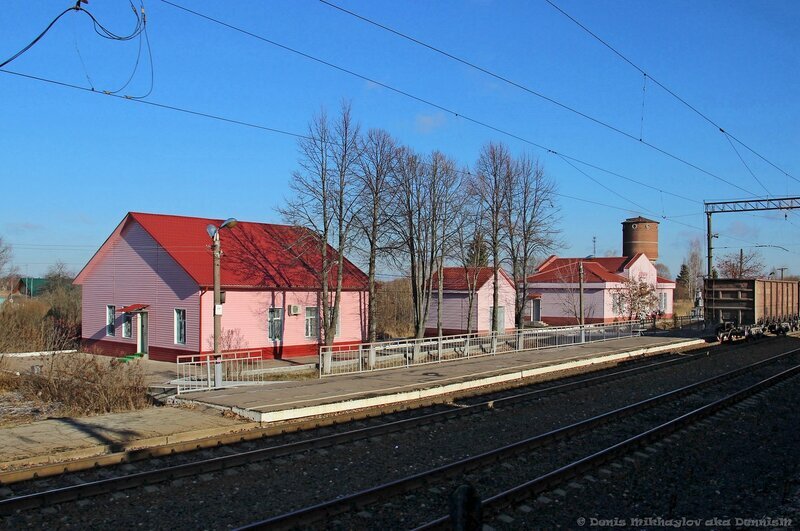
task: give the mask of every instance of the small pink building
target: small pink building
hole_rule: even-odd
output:
[[[655,265],[642,252],[630,257],[617,257],[559,258],[553,255],[544,261],[537,269],[535,273],[527,278],[528,289],[531,293],[526,308],[526,320],[541,321],[551,325],[570,325],[579,323],[579,265],[583,264],[584,276],[583,288],[584,323],[606,323],[629,318],[620,313],[615,298],[627,280],[644,281],[653,286],[658,298],[658,311],[664,317],[671,317],[673,313],[673,301],[674,281],[657,276]]]
[[[179,355],[213,352],[213,265],[207,224],[221,225],[221,220],[129,212],[76,278],[74,282],[82,287],[82,346],[113,355],[141,352],[155,360],[172,361]],[[240,222],[235,226],[219,232],[222,252],[221,287],[224,292],[222,350],[259,350],[264,357],[286,357],[317,354],[320,341],[321,304],[318,272],[321,261],[315,235],[306,229],[283,225]],[[365,336],[367,311],[366,275],[345,259],[342,300],[335,343],[360,343]]]
[[[490,332],[493,300],[493,269],[489,267],[476,268],[446,267],[443,271],[443,299],[442,326],[444,335],[467,334],[467,323],[469,312],[469,300],[470,286],[475,293],[472,308],[472,332],[481,333]],[[499,269],[499,291],[498,318],[503,330],[514,330],[514,315],[516,291],[513,280],[504,270]],[[426,322],[426,335],[437,335],[437,316],[438,302],[437,293],[439,281],[437,273],[433,280],[433,291]]]

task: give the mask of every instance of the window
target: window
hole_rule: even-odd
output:
[[[108,305],[106,315],[106,336],[115,336],[115,317],[116,309],[114,305]]]
[[[664,292],[660,293],[659,294],[659,311],[665,313],[667,308],[667,294]]]
[[[318,309],[315,307],[306,307],[305,312],[305,337],[310,338],[314,338],[318,337]]]
[[[132,338],[132,314],[128,313],[124,313],[122,317],[122,338]]]
[[[277,341],[282,339],[282,332],[283,310],[282,308],[269,308],[268,315],[268,334],[270,340]]]
[[[505,328],[505,320],[504,307],[502,306],[497,308],[497,321],[499,326],[499,330],[504,332]],[[493,307],[489,307],[489,322],[491,330],[495,331],[494,327],[493,316]]]
[[[174,320],[174,343],[184,345],[186,344],[186,309],[175,309]]]

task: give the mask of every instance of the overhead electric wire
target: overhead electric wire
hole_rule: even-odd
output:
[[[172,6],[185,12],[261,41],[362,80],[369,82],[393,92],[465,120],[508,137],[533,146],[550,153],[559,154],[557,151],[484,121],[463,114],[442,105],[351,70],[257,34],[167,0],[160,0],[166,4]],[[641,141],[641,143],[662,154],[732,187],[740,190],[751,196],[751,192],[732,182],[646,141]],[[633,135],[617,130],[621,133],[635,140],[640,141]]]
[[[117,35],[106,28],[95,18],[93,14],[81,6],[80,0],[78,0],[76,4],[64,10],[51,21],[40,34],[33,39],[30,43],[8,59],[0,63],[0,68],[4,67],[22,55],[35,45],[55,24],[60,18],[71,11],[81,12],[86,14],[92,20],[94,27],[96,33],[102,37],[113,40],[118,40],[123,41],[132,39],[139,35],[144,29],[146,23],[144,19],[144,8],[143,4],[141,5],[142,17],[141,18],[132,2],[130,4],[136,18],[136,26],[133,32],[126,36]]]
[[[305,135],[241,120],[226,117],[209,113],[143,99],[132,98],[127,96],[98,91],[78,85],[18,72],[6,69],[0,69],[0,72],[65,88],[69,88],[92,94],[107,96],[114,98],[133,102],[157,108],[236,125],[288,136],[298,139],[311,139]],[[555,195],[587,203],[635,214],[639,211],[577,197],[557,192]],[[611,171],[571,157],[554,152],[553,153],[582,164],[616,175]],[[665,220],[685,226],[704,233],[704,229],[673,220],[668,216],[660,216]],[[459,173],[473,175],[470,171],[455,170]],[[738,239],[732,236],[720,235],[727,238]],[[749,243],[754,243],[744,240],[740,240]]]
[[[562,9],[551,0],[544,0],[551,6],[582,29],[591,36],[636,70],[645,75],[653,82],[677,100],[724,134],[732,139],[771,166],[786,176],[800,183],[800,181],[785,170],[775,164],[745,143],[727,131],[719,124],[651,75],[606,41],[575,18]]]
[[[435,52],[462,64],[549,102],[563,109],[573,113],[648,147],[674,160],[690,167],[700,172],[736,188],[746,193],[751,192],[687,160],[643,139],[641,135],[638,137],[611,124],[599,119],[517,82],[439,48],[424,42],[416,38],[344,8],[326,0],[317,0],[323,4],[347,14]],[[167,0],[161,1],[223,25],[230,26],[225,23],[179,6]],[[646,79],[649,75],[642,71]],[[644,100],[642,106],[642,113],[644,108]]]
[[[723,133],[726,139],[731,146],[734,151],[739,159],[750,174],[753,178],[766,192],[768,196],[771,195],[769,191],[766,187],[762,182],[755,174],[749,166],[736,148],[735,144],[731,141],[731,137],[727,133]]]

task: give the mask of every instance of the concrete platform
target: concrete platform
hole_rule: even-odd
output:
[[[266,423],[334,413],[433,397],[483,386],[524,379],[543,374],[628,359],[675,350],[697,348],[706,344],[704,340],[668,337],[633,337],[544,350],[528,351],[413,367],[378,371],[353,375],[332,376],[313,380],[271,382],[263,385],[187,393],[179,396],[178,400],[198,403],[222,409],[229,409],[256,422]]]
[[[179,442],[220,435],[255,428],[257,424],[224,417],[217,411],[207,411],[173,407],[159,407],[121,413],[115,413],[79,418],[55,418],[4,428],[0,432],[0,470],[63,461]]]

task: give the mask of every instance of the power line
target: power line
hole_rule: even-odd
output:
[[[274,133],[301,139],[310,139],[305,135],[262,125],[213,114],[156,102],[151,100],[138,99],[122,95],[99,91],[69,83],[0,68],[0,72],[61,87],[68,88],[97,95],[107,96],[118,99],[137,103],[161,109],[173,111],[222,122]],[[585,199],[560,193],[554,195],[587,203],[635,214],[639,212],[634,210]],[[550,151],[552,153],[562,157],[616,176],[629,179],[621,175],[573,157]],[[667,216],[661,216],[666,220],[683,225],[703,233],[704,229],[672,220]],[[472,176],[472,172],[461,170],[456,170],[457,173]],[[744,240],[740,240],[749,243],[754,243]],[[724,236],[730,238],[735,239],[734,237]],[[696,202],[695,200],[687,199]]]
[[[672,90],[656,79],[611,45],[579,21],[562,9],[551,0],[544,0],[550,5],[559,12],[566,17],[632,67],[647,77],[661,88],[725,135],[729,137],[771,166],[786,176],[800,183],[800,180],[791,175],[730,133],[726,131],[723,127],[688,102]]]
[[[541,93],[529,87],[453,54],[392,28],[325,0],[318,0],[323,4],[342,12],[444,56],[487,75],[517,88],[606,128],[612,131],[644,145],[670,158],[749,194],[750,192],[695,164],[647,141],[643,140],[641,133],[638,137],[615,126]],[[166,0],[161,1],[226,26],[231,27],[224,23],[206,16],[181,7]],[[642,105],[642,124],[643,122],[644,99]],[[642,72],[645,76],[645,81],[649,77],[646,73]]]
[[[61,17],[72,11],[85,13],[92,21],[95,32],[100,36],[107,39],[123,41],[130,40],[141,34],[144,30],[146,24],[143,4],[141,4],[141,16],[131,1],[130,5],[136,18],[136,25],[132,33],[128,35],[118,35],[112,32],[105,27],[95,18],[93,14],[81,6],[81,0],[77,0],[76,4],[64,10],[51,21],[40,34],[35,37],[32,41],[15,54],[0,64],[0,68],[2,68],[18,58],[29,50],[43,38]]]
[[[351,70],[262,36],[212,17],[166,0],[161,0],[162,2],[185,12],[256,39],[354,77],[374,84],[393,92],[465,120],[485,128],[533,146],[550,153],[559,154],[557,151],[484,121],[463,114],[442,105]],[[740,190],[749,195],[753,195],[751,192],[732,182],[701,167],[646,141],[639,142],[662,154],[732,187]],[[636,137],[620,130],[618,131],[638,141]]]

